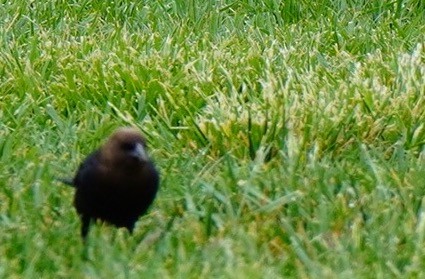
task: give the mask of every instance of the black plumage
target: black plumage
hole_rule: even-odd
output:
[[[100,220],[119,227],[125,227],[132,233],[136,222],[141,215],[145,214],[155,197],[159,186],[159,174],[154,164],[147,154],[146,142],[142,135],[135,128],[120,128],[113,133],[102,147],[90,154],[80,166],[75,177],[71,180],[61,179],[61,181],[76,188],[74,205],[82,221],[81,234],[84,240],[89,232],[90,223],[95,220]]]

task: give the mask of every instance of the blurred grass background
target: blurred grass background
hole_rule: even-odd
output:
[[[322,0],[313,2],[288,0],[246,1],[227,0],[202,2],[177,0],[143,1],[29,1],[3,1],[0,7],[0,273],[1,278],[193,278],[420,278],[425,276],[425,203],[425,152],[425,3],[420,0],[371,1]],[[71,176],[83,158],[117,127],[134,124],[146,134],[152,154],[162,174],[161,190],[149,214],[139,220],[134,236],[106,225],[95,226],[91,232],[85,259],[79,233],[79,220],[72,206],[73,190],[53,181],[54,176]]]

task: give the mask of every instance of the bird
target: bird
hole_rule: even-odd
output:
[[[143,135],[135,127],[120,127],[112,133],[102,146],[90,154],[86,158],[80,165],[74,177],[70,179],[64,178],[58,179],[62,182],[75,188],[74,205],[81,220],[81,237],[86,240],[91,223],[98,220],[115,226],[119,228],[124,227],[132,234],[136,223],[141,216],[145,214],[154,200],[158,191],[160,179],[159,173],[154,163],[148,155],[146,141]]]

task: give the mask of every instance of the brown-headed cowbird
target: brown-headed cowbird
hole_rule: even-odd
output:
[[[101,220],[116,226],[127,228],[131,233],[138,218],[145,213],[155,198],[159,184],[159,174],[147,153],[145,138],[134,128],[118,128],[107,140],[105,144],[88,156],[80,166],[75,177],[71,180],[61,179],[61,181],[76,188],[74,204],[82,222],[81,235],[85,240],[89,230],[90,223],[95,220]]]

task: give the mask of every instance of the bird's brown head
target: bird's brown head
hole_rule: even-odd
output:
[[[103,160],[111,166],[118,167],[130,168],[140,166],[149,161],[149,157],[147,153],[146,140],[137,129],[128,127],[124,127],[116,130],[108,139],[104,145],[101,150]]]

